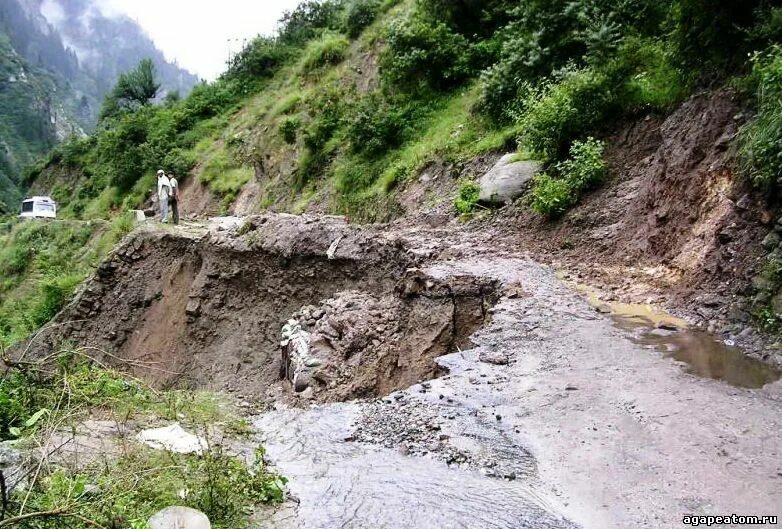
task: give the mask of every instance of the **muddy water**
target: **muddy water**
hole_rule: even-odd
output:
[[[721,380],[734,386],[748,388],[760,388],[780,378],[780,372],[771,366],[746,356],[737,348],[728,346],[706,331],[675,325],[676,330],[658,328],[661,322],[649,317],[639,314],[637,310],[624,312],[613,306],[614,312],[610,315],[616,326],[632,333],[634,342],[654,349],[666,356],[685,363],[688,372],[703,377]]]
[[[335,404],[303,410],[282,410],[269,413],[255,420],[254,424],[261,432],[268,456],[279,470],[289,478],[290,493],[299,500],[298,506],[286,509],[276,515],[271,527],[278,528],[410,529],[420,527],[436,529],[474,529],[572,528],[576,527],[550,512],[550,506],[521,480],[511,481],[485,477],[477,472],[453,469],[441,462],[423,457],[406,456],[392,450],[345,441],[351,432],[351,424],[357,416],[360,404]]]

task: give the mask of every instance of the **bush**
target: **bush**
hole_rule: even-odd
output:
[[[83,276],[79,275],[64,275],[60,276],[53,276],[43,281],[40,286],[40,298],[32,313],[32,320],[35,327],[39,327],[45,324],[49,321],[63,308],[75,289],[83,280]]]
[[[782,174],[782,46],[771,47],[768,52],[756,55],[753,60],[752,80],[757,88],[758,115],[742,128],[739,135],[739,154],[741,171],[756,187],[769,191],[778,186],[778,180]]]
[[[535,177],[532,192],[532,199],[531,206],[533,210],[550,218],[556,218],[560,216],[576,202],[576,198],[572,187],[566,180],[562,179],[554,178],[546,174],[542,174]]]
[[[379,12],[380,4],[380,0],[354,0],[347,9],[345,20],[345,29],[348,36],[352,39],[357,38],[365,28],[374,22]]]
[[[297,115],[292,117],[288,117],[283,120],[280,125],[280,132],[285,142],[289,144],[295,144],[296,142],[298,131],[301,125],[301,120]]]
[[[549,160],[556,160],[565,152],[571,141],[580,136],[596,129],[612,117],[619,114],[622,95],[614,74],[587,69],[587,70],[566,71],[560,81],[548,84],[541,95],[528,104],[528,109],[522,120],[522,143],[531,151]]]
[[[559,177],[555,178],[546,174],[542,174],[535,178],[532,193],[532,209],[551,218],[557,218],[578,201],[580,194],[584,191],[596,186],[604,179],[606,172],[606,166],[603,156],[604,146],[602,142],[590,137],[583,141],[574,141],[570,151],[570,157],[555,165]]]
[[[302,69],[306,72],[310,72],[314,70],[325,66],[337,64],[342,61],[349,46],[349,42],[344,36],[333,33],[327,33],[321,39],[311,42],[306,49],[302,63]]]
[[[458,213],[463,217],[471,215],[476,207],[477,207],[480,193],[480,186],[474,180],[464,180],[460,183],[458,193],[454,200],[454,205]]]
[[[342,22],[342,0],[304,0],[294,10],[285,12],[280,21],[279,39],[282,43],[294,46],[301,46],[311,39],[315,38],[325,30],[338,30]]]
[[[246,80],[270,78],[291,55],[290,49],[279,42],[276,38],[266,37],[258,37],[253,40],[231,59],[225,78],[237,78]]]
[[[603,158],[604,144],[590,136],[586,141],[575,141],[571,147],[569,158],[557,164],[557,172],[578,192],[597,186],[604,179],[606,172],[606,164]]]
[[[423,86],[441,90],[451,88],[460,84],[472,75],[470,45],[466,38],[450,30],[445,23],[430,20],[415,12],[409,16],[394,21],[387,29],[387,46],[381,57],[381,73],[386,80],[401,87],[412,89]]]
[[[451,28],[460,33],[470,37],[475,36],[484,36],[489,35],[497,29],[510,21],[513,11],[519,2],[512,0],[468,0],[464,1],[442,0],[418,0],[418,5],[426,15],[435,20],[443,21]]]
[[[348,128],[348,133],[353,151],[370,155],[379,155],[397,146],[402,142],[407,122],[407,116],[404,107],[400,104],[391,103],[376,94],[372,94],[362,99],[351,112],[351,118]]]

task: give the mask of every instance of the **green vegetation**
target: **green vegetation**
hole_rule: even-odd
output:
[[[133,228],[132,221],[126,216],[119,216],[110,225],[104,221],[78,222],[15,221],[4,225],[0,240],[0,316],[0,346],[10,344],[22,339],[50,320],[66,303],[77,286],[121,237]]]
[[[739,142],[741,166],[744,172],[756,186],[768,191],[778,185],[778,180],[782,174],[782,91],[782,46],[772,46],[769,50],[753,57],[753,69],[750,79],[755,88],[757,96],[758,116],[742,129]]]
[[[590,136],[601,137],[613,122],[642,113],[667,111],[698,87],[745,73],[746,53],[758,51],[753,78],[769,77],[776,52],[767,48],[779,35],[779,9],[762,0],[755,0],[739,9],[726,2],[627,0],[618,3],[595,0],[568,2],[493,0],[450,2],[442,0],[307,0],[283,17],[277,35],[255,39],[231,59],[227,72],[214,83],[198,86],[189,97],[153,104],[146,102],[156,83],[144,65],[124,76],[111,96],[130,93],[117,112],[108,113],[96,136],[59,147],[48,162],[29,173],[33,180],[65,168],[81,177],[73,190],[59,189],[64,213],[79,218],[112,215],[117,209],[135,206],[146,197],[155,170],[162,165],[185,177],[192,170],[228,209],[257,166],[270,175],[258,205],[298,211],[312,200],[327,197],[329,210],[366,220],[385,220],[398,213],[395,190],[429,162],[459,162],[488,151],[515,148],[546,163],[549,176],[561,179],[558,164],[567,158],[572,146]],[[766,109],[755,128],[744,131],[745,169],[758,183],[773,172],[773,97],[767,89],[757,103]],[[541,179],[539,205],[553,211],[574,203],[583,189],[568,193],[562,183]],[[734,41],[730,45],[714,31],[717,27]]]
[[[146,527],[146,519],[158,510],[173,505],[183,505],[203,510],[216,528],[229,529],[248,527],[253,511],[261,505],[282,502],[286,480],[265,467],[263,449],[256,449],[254,461],[249,464],[222,449],[223,439],[234,432],[246,436],[247,424],[235,417],[226,404],[210,394],[181,391],[157,392],[137,381],[93,362],[89,357],[92,351],[66,348],[48,359],[28,364],[13,364],[0,381],[0,439],[19,438],[19,447],[52,446],[52,437],[56,431],[79,430],[79,424],[97,414],[112,418],[118,428],[139,429],[140,425],[164,421],[177,421],[206,439],[209,447],[199,455],[183,455],[148,448],[131,440],[116,440],[116,451],[84,458],[81,464],[69,457],[51,458],[40,466],[27,487],[18,489],[7,498],[0,511],[0,521],[14,525],[14,516],[29,516],[19,526],[37,529],[67,526],[80,529],[90,527]],[[35,515],[55,511],[50,517]]]
[[[478,184],[471,180],[465,179],[460,183],[457,196],[454,200],[454,205],[456,209],[463,218],[470,217],[478,206],[480,192],[480,188]]]
[[[570,207],[577,202],[579,197],[582,192],[598,185],[604,178],[606,171],[606,166],[603,157],[603,143],[590,137],[583,141],[575,141],[570,148],[570,157],[560,162],[554,167],[557,177],[542,174],[536,177],[531,194],[531,205],[534,210],[551,218],[559,217]]]
[[[312,41],[304,52],[302,63],[302,68],[304,72],[311,72],[316,69],[331,65],[337,64],[343,60],[346,52],[350,44],[347,38],[339,34],[331,33],[326,33],[318,40]]]

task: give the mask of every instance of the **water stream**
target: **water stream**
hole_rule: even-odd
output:
[[[552,509],[531,485],[522,480],[511,481],[483,476],[478,472],[452,468],[440,461],[423,457],[406,456],[394,450],[346,441],[361,404],[345,403],[315,407],[305,410],[278,410],[260,417],[253,423],[260,431],[269,457],[280,471],[289,478],[289,489],[299,503],[297,508],[284,510],[276,515],[273,528],[413,529],[419,527],[437,529],[535,529],[571,528],[576,526],[551,513]]]

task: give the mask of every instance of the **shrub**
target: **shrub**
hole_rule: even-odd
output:
[[[477,35],[484,36],[489,35],[495,30],[508,22],[518,2],[511,0],[470,0],[464,1],[442,0],[418,0],[418,4],[424,13],[433,19],[444,21],[451,28],[467,36],[473,36]]]
[[[40,296],[37,304],[33,310],[32,315],[32,320],[35,327],[41,326],[49,321],[63,308],[77,286],[83,280],[83,276],[67,274],[67,275],[49,277],[40,284]]]
[[[544,90],[542,95],[529,104],[528,109],[522,120],[522,142],[529,150],[550,160],[557,160],[575,138],[591,131],[603,124],[621,110],[620,103],[621,97],[615,76],[605,72],[588,69],[565,72],[560,81],[549,84]]]
[[[280,132],[285,142],[289,144],[295,144],[296,142],[298,131],[301,125],[301,119],[297,116],[285,118],[280,124]]]
[[[571,147],[569,158],[557,164],[557,170],[560,174],[571,186],[575,190],[579,192],[594,187],[604,179],[606,172],[606,164],[603,158],[604,144],[590,136],[586,141],[575,141]]]
[[[345,18],[345,28],[348,35],[351,39],[357,38],[365,28],[369,26],[376,18],[379,12],[380,4],[380,0],[355,0],[348,6]]]
[[[532,191],[531,193],[532,197],[531,206],[533,210],[550,218],[556,218],[560,216],[577,201],[572,187],[566,180],[562,179],[554,178],[546,174],[542,174],[535,177]]]
[[[348,128],[348,133],[353,151],[370,155],[377,155],[396,147],[402,142],[407,122],[405,108],[400,104],[389,103],[375,93],[362,99],[351,112],[351,118]]]
[[[289,58],[291,53],[289,48],[281,44],[276,38],[266,37],[256,37],[238,53],[232,57],[225,78],[254,79],[271,77],[285,61]]]
[[[590,137],[583,141],[575,141],[571,147],[569,158],[555,165],[559,175],[558,179],[543,173],[534,179],[531,205],[534,211],[545,215],[551,218],[559,217],[569,208],[577,202],[580,195],[583,191],[594,187],[604,180],[606,172],[606,165],[603,157],[604,143]]]
[[[302,2],[292,11],[286,11],[280,21],[279,39],[282,43],[294,46],[300,46],[319,35],[326,29],[337,30],[341,26],[342,8],[342,0],[307,0]]]
[[[471,215],[476,207],[477,207],[480,193],[480,186],[475,181],[466,179],[460,183],[457,195],[454,200],[454,205],[458,213],[463,217]]]
[[[742,128],[739,135],[739,154],[742,173],[757,187],[769,191],[777,185],[777,181],[782,175],[782,46],[774,46],[766,53],[756,55],[753,59],[753,66],[752,78],[757,87],[757,97],[758,113],[756,117]]]
[[[424,85],[439,90],[459,85],[471,76],[472,70],[470,63],[470,45],[466,38],[450,30],[445,23],[430,20],[415,12],[404,18],[395,20],[387,30],[387,46],[381,57],[381,71],[384,78],[388,81],[399,86],[411,89]]]
[[[310,72],[314,70],[325,66],[337,64],[342,61],[349,46],[349,42],[344,36],[333,33],[327,33],[321,39],[311,42],[306,49],[302,63],[302,69],[306,72]]]

